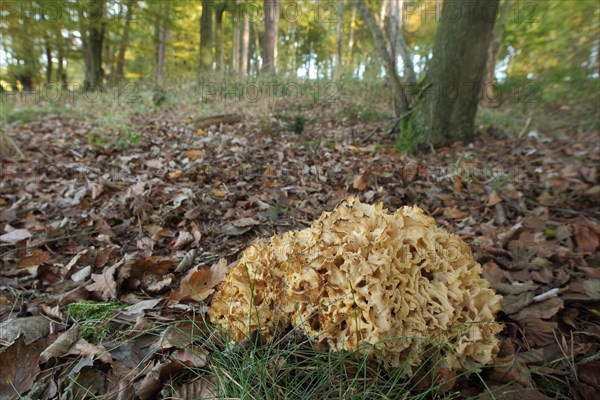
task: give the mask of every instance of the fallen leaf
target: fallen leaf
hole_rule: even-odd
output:
[[[186,231],[181,231],[174,245],[173,246],[174,249],[180,249],[182,248],[193,241],[194,239],[193,235]]]
[[[117,284],[115,278],[115,273],[118,268],[125,262],[125,257],[111,267],[105,268],[101,274],[92,274],[92,279],[93,283],[85,287],[87,291],[94,292],[100,292],[101,298],[104,300],[117,299]]]
[[[580,380],[587,384],[592,386],[596,391],[600,391],[600,376],[597,371],[600,371],[600,361],[596,360],[582,364],[578,366],[578,376]]]
[[[12,243],[16,243],[22,240],[27,239],[32,237],[31,233],[28,230],[24,229],[16,229],[12,231],[2,235],[0,235],[0,241]]]
[[[82,357],[85,359],[93,360],[97,359],[101,361],[106,364],[112,364],[112,358],[109,352],[100,345],[95,345],[88,342],[84,338],[79,338],[69,349],[65,355],[77,355]]]
[[[533,302],[534,292],[530,291],[516,295],[510,295],[502,297],[502,309],[505,313],[509,314],[513,314],[521,310]]]
[[[583,281],[583,288],[585,292],[591,299],[596,300],[600,300],[600,279],[588,279]]]
[[[486,204],[487,207],[492,207],[501,202],[502,202],[502,198],[498,195],[496,191],[493,191],[489,197],[489,198]]]
[[[188,158],[193,161],[194,161],[203,157],[204,154],[203,151],[194,149],[193,150],[189,150],[185,153]]]
[[[365,172],[355,175],[352,186],[353,186],[353,188],[361,191],[365,190],[367,186],[367,181],[370,175],[370,171],[365,171]]]
[[[40,371],[39,366],[39,353],[34,346],[27,345],[23,336],[19,336],[15,342],[0,351],[0,381],[0,397],[3,399],[18,399],[23,398],[19,395],[28,391],[32,388],[37,376]]]
[[[42,363],[48,361],[52,358],[57,358],[62,356],[67,353],[69,349],[79,338],[79,325],[74,325],[68,330],[64,332],[49,346],[40,354],[40,360]]]
[[[233,225],[240,228],[250,226],[260,225],[260,222],[252,218],[249,218],[245,217],[247,218],[241,218],[232,222]]]
[[[455,207],[451,207],[453,208],[446,208],[443,213],[444,217],[452,219],[462,219],[466,218],[469,214],[468,212],[459,210]]]
[[[558,322],[553,322],[545,321],[535,316],[529,315],[517,319],[519,325],[523,331],[527,342],[531,347],[545,346],[556,341],[556,337],[555,332],[558,328]]]
[[[194,301],[198,302],[204,300],[214,292],[216,286],[224,279],[225,275],[229,268],[226,261],[223,257],[221,260],[209,268],[200,268],[196,267],[189,271],[181,282],[179,290],[173,291],[169,297],[169,304],[175,304],[184,301]]]
[[[600,239],[598,233],[589,227],[585,225],[575,224],[576,232],[576,238],[578,247],[581,252],[595,252],[600,244]]]
[[[145,310],[154,308],[162,299],[152,299],[150,300],[146,300],[135,303],[124,309],[119,312],[119,314],[130,315],[134,315],[143,314]]]
[[[32,343],[38,339],[47,336],[50,331],[50,326],[51,320],[42,316],[30,316],[32,317],[13,318],[0,323],[0,340],[9,343],[15,341],[19,336],[23,336],[26,344]]]
[[[180,399],[217,399],[219,393],[215,384],[211,380],[210,376],[203,379],[198,379],[188,383],[184,383],[175,390],[174,395],[175,396]]]
[[[552,317],[557,314],[559,310],[563,308],[563,300],[560,298],[553,298],[537,303],[535,303],[527,307],[515,314],[513,318],[517,320],[532,316],[537,317],[544,319],[548,319]]]
[[[195,260],[197,253],[197,249],[195,248],[189,251],[183,258],[180,262],[175,270],[175,273],[180,273],[188,271],[192,266]]]
[[[50,259],[50,255],[46,252],[40,249],[34,248],[29,255],[23,257],[19,260],[18,265],[21,268],[29,268],[41,265],[41,264],[45,263]]]

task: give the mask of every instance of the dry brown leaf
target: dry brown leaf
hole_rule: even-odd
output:
[[[362,191],[366,189],[367,185],[367,182],[370,175],[370,171],[368,170],[364,172],[354,176],[353,181],[352,187],[355,189]]]
[[[0,323],[0,342],[10,343],[16,340],[19,336],[23,336],[26,345],[46,336],[50,333],[50,326],[51,320],[42,316],[30,316],[32,317],[13,318]]]
[[[109,352],[100,345],[95,345],[88,342],[84,338],[79,338],[69,349],[66,354],[69,355],[77,355],[87,359],[97,359],[101,361],[106,364],[112,364],[112,358]]]
[[[496,284],[501,283],[508,280],[510,276],[508,272],[500,268],[497,264],[492,261],[489,261],[482,265],[483,270],[482,275],[485,279],[489,281],[492,286]]]
[[[489,197],[489,198],[486,204],[487,207],[492,207],[499,203],[503,201],[503,199],[498,195],[496,191],[493,191]]]
[[[600,244],[600,238],[597,232],[589,227],[585,225],[575,224],[576,232],[576,238],[578,247],[581,252],[587,252],[591,253],[596,251]]]
[[[588,279],[583,282],[583,288],[585,292],[591,299],[596,300],[600,300],[600,279]]]
[[[34,248],[31,253],[21,258],[18,263],[18,266],[22,268],[28,268],[40,265],[46,262],[50,259],[50,255],[46,252],[40,249]]]
[[[600,374],[597,372],[600,371],[600,361],[596,360],[582,364],[578,366],[578,376],[581,381],[593,387],[596,391],[600,391]]]
[[[151,369],[145,372],[143,380],[139,383],[134,385],[136,394],[140,399],[144,400],[154,398],[158,393],[162,389],[163,385],[160,379],[160,370],[163,366],[163,364],[159,362],[155,362],[155,364],[149,364],[151,367]]]
[[[552,317],[557,314],[559,310],[563,308],[564,304],[563,300],[560,298],[553,298],[537,303],[535,303],[527,307],[515,314],[513,318],[517,320],[520,320],[527,317],[538,317],[544,319],[548,319]]]
[[[219,398],[217,396],[218,392],[215,384],[203,377],[188,383],[185,383],[178,387],[173,394],[173,398],[176,399],[186,400],[189,399],[205,399],[210,400]]]
[[[190,160],[194,161],[203,157],[204,153],[202,150],[193,149],[191,150],[186,151],[186,155]]]
[[[173,244],[173,248],[177,250],[182,248],[194,240],[194,239],[193,235],[186,231],[180,231],[177,239],[174,245]]]
[[[182,301],[203,301],[215,291],[215,287],[223,280],[229,268],[226,260],[223,257],[220,261],[209,268],[200,268],[196,267],[189,271],[185,278],[181,282],[179,290],[174,290],[169,297],[169,304],[175,304]]]
[[[444,217],[452,219],[462,219],[466,218],[469,214],[468,212],[459,210],[455,207],[451,207],[453,208],[446,208],[443,213]]]
[[[185,347],[198,340],[198,338],[206,334],[205,329],[208,327],[200,321],[182,320],[168,327],[164,332],[160,341],[159,345],[161,349],[166,349],[174,347],[179,348]]]
[[[40,362],[46,362],[53,358],[57,358],[67,353],[69,349],[79,338],[79,325],[74,325],[68,330],[64,332],[49,346],[40,354]]]
[[[545,346],[556,341],[556,337],[555,332],[558,328],[558,322],[553,322],[545,321],[533,315],[527,315],[517,320],[519,325],[523,331],[528,344],[533,347]]]
[[[520,388],[533,388],[534,384],[526,364],[519,358],[512,355],[509,355],[504,357],[498,357],[495,361],[493,368],[488,377],[492,381],[504,384],[513,383],[517,383]]]
[[[34,346],[26,345],[24,336],[20,336],[14,343],[0,350],[0,387],[0,397],[3,399],[17,399],[21,398],[20,394],[24,393],[30,390],[40,370],[39,365],[39,353]]]
[[[505,313],[509,314],[513,314],[521,310],[533,302],[534,292],[530,291],[516,295],[512,295],[504,296],[502,300],[502,309]]]
[[[120,266],[125,262],[125,257],[109,268],[105,268],[101,274],[92,274],[92,279],[93,283],[85,287],[87,291],[94,292],[99,292],[100,296],[103,300],[116,299],[117,297],[117,283],[115,279],[115,273]]]

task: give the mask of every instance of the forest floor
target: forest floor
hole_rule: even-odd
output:
[[[203,396],[238,398],[395,398],[401,395],[440,398],[475,397],[513,399],[593,398],[600,389],[600,143],[597,132],[543,131],[524,126],[514,135],[497,135],[489,128],[477,133],[474,144],[460,144],[419,155],[397,153],[385,118],[365,122],[359,111],[341,113],[325,105],[309,109],[275,107],[258,118],[246,115],[236,123],[199,127],[189,109],[167,104],[153,112],[130,116],[133,127],[115,137],[99,124],[71,112],[39,115],[26,122],[15,120],[5,127],[21,152],[3,157],[0,187],[0,374],[0,398],[52,398],[68,392],[72,398],[199,398]],[[435,218],[439,226],[457,234],[469,244],[492,286],[505,297],[499,320],[505,323],[497,362],[476,373],[404,380],[370,362],[362,364],[351,357],[337,360],[335,368],[311,365],[309,360],[329,360],[322,353],[308,353],[306,344],[297,346],[299,357],[264,355],[255,347],[238,358],[216,341],[204,321],[205,303],[177,301],[181,281],[191,265],[202,270],[224,258],[230,263],[251,242],[280,232],[306,227],[324,211],[330,210],[348,194],[358,194],[363,202],[381,202],[392,211],[405,204],[417,204]],[[196,280],[194,289],[209,302],[216,281]],[[322,375],[325,368],[329,375],[315,380],[307,371],[314,367]],[[195,249],[195,262],[183,257]]]

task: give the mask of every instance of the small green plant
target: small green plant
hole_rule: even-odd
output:
[[[415,152],[417,148],[417,144],[418,132],[411,117],[410,119],[405,119],[400,122],[400,131],[395,143],[395,148],[397,152],[402,153],[406,153],[411,154]]]
[[[305,127],[305,117],[302,115],[298,114],[293,117],[291,122],[286,126],[286,130],[287,129],[298,134],[300,134],[304,131]]]
[[[131,133],[129,133],[124,136],[119,138],[116,143],[116,147],[121,148],[128,148],[134,146],[139,146],[140,142],[140,138],[139,134]]]
[[[104,141],[103,137],[102,136],[95,133],[88,133],[87,138],[88,144],[92,147],[97,147],[101,146]]]
[[[125,308],[125,304],[114,302],[105,302],[84,301],[70,304],[67,309],[67,314],[80,325],[80,332],[82,337],[89,342],[93,344],[99,344],[105,339],[114,328],[114,324],[111,320],[117,310]]]

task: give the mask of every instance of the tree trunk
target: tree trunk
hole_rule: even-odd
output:
[[[158,39],[156,51],[155,85],[157,87],[161,87],[163,79],[163,74],[165,62],[165,55],[168,38],[168,28],[170,9],[170,3],[166,2],[163,7],[163,12],[158,17],[160,22],[157,24],[158,28]]]
[[[202,13],[200,27],[201,42],[200,45],[200,71],[208,71],[211,69],[212,61],[212,23],[213,19],[212,18],[214,11],[214,0],[202,0]]]
[[[277,39],[279,19],[280,9],[280,0],[264,0],[264,10],[265,30],[264,49],[263,68],[263,72],[268,73],[275,73],[277,66]]]
[[[249,15],[242,14],[243,21],[243,25],[241,45],[240,73],[244,76],[247,75],[248,69],[248,62],[249,58],[248,56],[249,52],[250,38],[250,20]]]
[[[385,25],[385,21],[387,10],[388,10],[389,0],[381,0],[381,4],[379,16],[379,27],[383,32]]]
[[[216,30],[217,34],[215,50],[216,50],[216,57],[218,65],[218,71],[225,71],[224,58],[223,43],[225,40],[224,26],[223,22],[223,18],[225,11],[225,6],[221,5],[216,12],[216,16],[215,20],[216,24]]]
[[[118,82],[122,80],[124,75],[125,55],[126,49],[128,45],[129,38],[129,34],[133,5],[134,7],[135,0],[129,0],[126,4],[127,11],[125,17],[125,23],[123,31],[123,35],[120,43],[118,57],[117,61],[116,74],[115,81]]]
[[[89,28],[87,32],[87,41],[84,41],[84,52],[85,80],[84,85],[85,89],[93,88],[97,88],[102,86],[104,72],[102,68],[102,53],[105,29],[104,10],[105,5],[103,0],[93,0],[90,4],[88,17],[83,20],[89,24]]]
[[[432,145],[436,147],[448,145],[457,141],[471,141],[473,137],[474,122],[482,79],[486,62],[487,51],[491,38],[498,6],[500,0],[444,0],[442,14],[435,40],[430,68],[427,73],[423,99],[414,118],[413,122],[418,134],[417,145]],[[456,10],[461,10],[459,15]]]
[[[46,43],[45,50],[47,63],[46,74],[46,83],[49,84],[51,83],[52,75],[52,50],[50,46],[49,40],[46,36]]]
[[[481,101],[482,105],[487,106],[494,100],[495,96],[493,84],[494,84],[494,75],[497,58],[503,38],[506,21],[506,17],[509,11],[510,4],[510,0],[504,0],[500,17],[494,28],[492,39],[488,48],[486,65],[482,87],[482,97]]]
[[[400,54],[403,64],[403,77],[409,84],[414,85],[417,83],[417,79],[412,58],[403,30],[403,14],[404,0],[399,0],[394,11],[393,17],[395,26],[395,41],[396,45],[395,47]]]
[[[395,63],[386,48],[386,42],[382,31],[377,24],[372,14],[365,4],[365,0],[355,0],[356,7],[361,17],[368,27],[372,37],[377,54],[383,63],[385,70],[393,91],[394,110],[396,116],[399,117],[408,111],[409,106],[404,89],[398,76]]]
[[[254,64],[255,75],[258,76],[260,72],[261,68],[259,57],[261,53],[260,48],[260,42],[259,33],[257,27],[254,23],[253,27],[255,47],[254,56],[255,54],[255,66]]]
[[[233,30],[232,53],[232,72],[238,73],[240,69],[239,67],[240,61],[240,23],[239,19],[234,19]]]
[[[57,59],[58,57],[57,70],[57,82],[61,83],[63,88],[66,87],[66,74],[64,73],[63,66],[63,53],[62,49],[58,48],[58,54]]]
[[[344,28],[343,24],[344,18],[344,0],[340,1],[337,26],[337,34],[336,65],[336,80],[340,81],[343,71],[343,44]]]
[[[353,52],[354,44],[355,40],[354,33],[355,35],[356,13],[356,6],[354,2],[352,2],[352,8],[350,26],[349,38],[348,51],[348,63],[353,66],[352,54]]]

